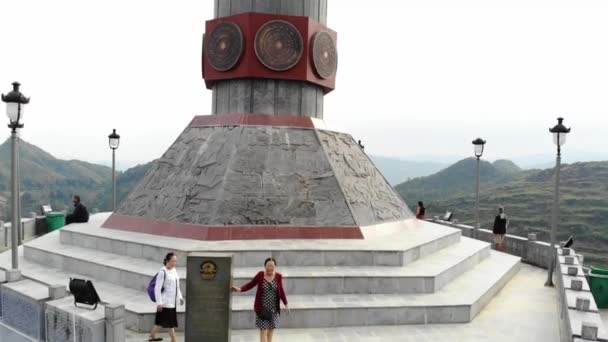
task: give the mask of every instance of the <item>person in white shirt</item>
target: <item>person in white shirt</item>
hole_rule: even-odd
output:
[[[155,322],[150,334],[149,341],[162,341],[162,338],[157,338],[156,335],[159,327],[168,328],[171,342],[176,342],[175,328],[178,326],[177,321],[177,314],[176,310],[178,299],[181,306],[185,305],[179,284],[179,277],[176,269],[177,259],[175,253],[168,253],[163,262],[164,266],[157,275],[155,287],[155,294],[157,309],[155,317]]]

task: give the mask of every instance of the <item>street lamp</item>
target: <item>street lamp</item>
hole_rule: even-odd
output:
[[[548,277],[545,286],[554,287],[552,276],[553,276],[553,270],[556,265],[557,252],[554,250],[556,242],[556,229],[559,212],[559,183],[560,177],[561,155],[561,147],[565,144],[567,135],[571,129],[567,128],[563,125],[563,117],[558,117],[558,124],[548,130],[553,136],[553,141],[557,148],[555,172],[555,177],[554,200],[552,212],[551,230],[550,237],[550,242],[551,260],[548,271]]]
[[[18,129],[25,127],[21,121],[24,114],[25,105],[29,103],[29,98],[26,97],[19,91],[20,83],[12,82],[13,88],[7,95],[1,94],[1,100],[6,103],[6,109],[9,120],[8,126],[11,130],[12,154],[11,161],[12,167],[11,171],[12,185],[12,200],[13,198],[12,211],[11,238],[12,264],[12,269],[18,269],[18,239],[20,227],[18,183],[17,155]]]
[[[109,141],[109,145],[112,150],[112,212],[114,212],[116,208],[116,188],[115,165],[115,152],[119,145],[120,139],[120,135],[116,134],[116,129],[113,129],[113,131],[108,137]]]
[[[476,138],[472,143],[474,147],[474,154],[477,160],[476,167],[476,209],[475,207],[476,215],[476,224],[474,228],[473,234],[473,238],[477,238],[477,230],[480,229],[480,224],[479,201],[480,176],[480,159],[483,154],[486,141],[480,138]]]

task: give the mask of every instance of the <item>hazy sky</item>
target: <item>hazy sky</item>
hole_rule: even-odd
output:
[[[336,90],[325,97],[325,120],[329,126],[363,140],[370,154],[400,157],[466,156],[472,153],[471,141],[479,135],[488,140],[486,158],[550,157],[554,150],[547,128],[562,114],[573,129],[563,153],[582,156],[608,156],[608,43],[608,2],[541,0],[475,1],[329,0],[328,26],[338,32],[339,67]],[[65,1],[0,0],[0,92],[7,93],[13,80],[21,81],[23,92],[32,98],[25,115],[23,138],[60,157],[99,162],[110,159],[107,136],[115,127],[123,137],[117,156],[124,166],[159,158],[195,115],[210,114],[211,92],[204,87],[200,69],[201,41],[205,21],[213,17],[213,0],[164,1],[144,0]],[[7,128],[0,130],[2,141],[10,134]]]

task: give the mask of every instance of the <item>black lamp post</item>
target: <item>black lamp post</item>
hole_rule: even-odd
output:
[[[25,105],[29,103],[29,98],[25,97],[19,90],[20,84],[17,82],[12,82],[13,88],[7,95],[1,94],[2,101],[6,103],[7,116],[9,117],[9,122],[8,126],[11,130],[12,154],[11,161],[12,167],[11,171],[12,185],[12,201],[13,199],[12,210],[11,237],[12,265],[12,269],[18,269],[18,241],[20,226],[18,183],[17,152],[18,152],[18,129],[25,127],[21,120],[23,119]]]
[[[108,137],[109,141],[109,145],[112,150],[112,212],[114,212],[116,208],[116,188],[115,165],[115,152],[119,145],[120,139],[120,135],[116,134],[116,129],[113,129],[113,131]]]
[[[551,229],[550,240],[551,260],[548,271],[548,277],[545,286],[554,286],[552,277],[553,275],[553,270],[556,266],[556,262],[557,254],[555,249],[557,222],[559,214],[559,184],[560,178],[561,156],[561,147],[565,144],[567,135],[571,129],[564,126],[562,117],[559,117],[557,125],[556,125],[548,130],[553,136],[553,141],[557,148],[555,172],[555,177],[554,200],[552,212]]]
[[[480,159],[483,154],[486,141],[480,138],[476,138],[472,143],[474,147],[474,154],[477,160],[476,167],[476,209],[475,207],[476,215],[476,222],[473,233],[473,238],[477,238],[477,230],[480,229],[480,224],[479,201],[480,176]]]

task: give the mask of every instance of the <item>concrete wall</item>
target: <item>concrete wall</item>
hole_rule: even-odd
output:
[[[555,283],[559,297],[559,310],[560,314],[559,321],[560,334],[562,342],[579,341],[608,341],[608,331],[601,318],[596,304],[584,275],[579,258],[575,254],[573,249],[558,249],[557,254],[557,261],[554,275]]]
[[[212,102],[212,114],[233,113],[252,113],[298,115],[323,119],[324,94],[320,87],[306,82],[286,80],[260,79],[236,79],[230,80],[218,81],[213,89]],[[215,0],[215,18],[249,12],[305,16],[326,24],[327,0]]]
[[[524,262],[543,268],[548,268],[551,260],[551,251],[549,243],[544,242],[513,235],[507,234],[505,236],[505,252],[514,255],[521,257]],[[428,220],[430,221],[455,228],[461,229],[463,237],[473,237],[474,227],[466,225],[435,219]],[[479,229],[477,233],[477,239],[492,243],[493,241],[493,234],[491,230],[485,229]]]
[[[60,285],[48,286],[32,280],[20,278],[12,282],[0,284],[0,341],[9,341],[13,342],[30,341],[65,342],[69,341],[80,342],[125,342],[125,311],[123,305],[106,304],[100,305],[94,310],[74,306],[74,300],[72,296],[67,296],[66,285]]]
[[[1,285],[0,296],[0,300],[2,304],[2,323],[7,326],[35,340],[45,340],[44,319],[44,303],[48,298],[48,291],[45,286],[29,280],[14,282]]]
[[[25,241],[38,235],[36,228],[36,218],[21,218],[21,225],[22,235]],[[10,247],[11,243],[11,222],[0,224],[0,250],[3,247]]]

